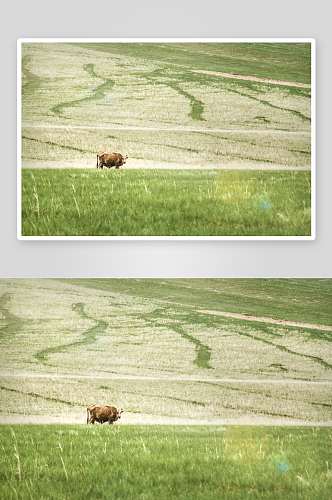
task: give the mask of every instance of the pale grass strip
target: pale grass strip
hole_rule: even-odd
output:
[[[162,303],[173,305],[177,305],[182,307],[186,307],[192,309],[196,312],[200,313],[230,317],[251,321],[263,322],[275,324],[279,324],[289,326],[301,327],[305,328],[323,330],[328,331],[332,331],[332,326],[312,324],[298,322],[280,319],[265,317],[258,316],[254,316],[243,313],[235,313],[215,311],[197,309],[196,307],[191,305],[168,301],[162,300],[145,298],[136,296],[132,296],[134,298],[146,301]]]
[[[265,317],[246,315],[248,314],[233,313],[214,311],[195,309],[195,312],[199,312],[199,313],[229,317],[251,321],[263,322],[268,323],[299,327],[313,329],[317,329],[321,330],[332,331],[332,326],[310,324],[286,320]]]
[[[13,378],[23,377],[26,378],[50,378],[52,379],[85,380],[149,380],[175,382],[216,382],[239,383],[249,383],[282,384],[325,385],[332,385],[332,380],[317,381],[313,381],[293,379],[256,379],[213,378],[203,378],[180,376],[143,376],[129,375],[115,374],[111,376],[94,374],[88,375],[74,375],[76,374],[61,375],[53,373],[49,374],[23,373],[16,373],[0,372],[0,377]]]
[[[68,477],[64,462],[61,455],[60,456],[63,466],[66,476],[66,480],[68,481]]]
[[[290,82],[266,78],[262,78],[258,77],[242,75],[227,73],[217,72],[205,70],[192,70],[190,71],[197,73],[209,74],[213,75],[220,76],[227,78],[239,79],[259,82],[266,83],[275,84],[294,87],[311,88],[311,84],[307,84],[294,82]]]
[[[26,479],[25,482],[30,495],[31,500],[33,500],[33,498],[30,490]]]
[[[153,127],[118,125],[113,125],[111,121],[110,124],[105,126],[99,126],[61,125],[43,124],[45,125],[35,124],[22,124],[22,128],[38,128],[63,129],[68,130],[72,129],[93,130],[105,130],[109,131],[110,125],[112,126],[112,130],[131,130],[142,131],[183,132],[199,132],[232,133],[248,133],[259,134],[263,133],[272,134],[301,134],[310,135],[312,131],[289,131],[269,129],[270,130],[246,129],[213,129],[182,127],[170,127],[166,128],[158,127]]]
[[[38,218],[40,218],[39,203],[38,194],[37,194],[35,186],[34,185],[34,190],[35,194],[34,195],[36,198],[37,202],[37,206]]]
[[[17,496],[18,499],[18,494],[14,487],[10,484],[9,485],[13,490]]]
[[[74,194],[73,195],[76,206],[79,216],[80,218],[80,213],[78,205]],[[72,183],[72,187],[75,193],[76,193],[76,190],[73,184]]]
[[[266,78],[262,78],[251,76],[245,75],[241,75],[229,73],[217,72],[206,70],[202,70],[192,69],[191,66],[184,65],[162,61],[154,60],[147,59],[147,61],[165,65],[169,65],[174,66],[190,69],[191,72],[221,76],[228,78],[242,79],[252,81],[256,81],[265,83],[280,84],[288,86],[294,86],[298,87],[311,88],[310,84],[299,83],[295,82],[290,82]]]
[[[14,448],[16,453],[14,454],[18,461],[18,471],[19,477],[19,481],[20,483],[22,479],[21,478],[21,474],[20,461],[19,454],[17,450],[16,445],[14,445]]]

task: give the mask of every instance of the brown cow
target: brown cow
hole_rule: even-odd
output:
[[[119,410],[113,406],[104,406],[92,405],[87,408],[87,424],[94,424],[95,420],[101,424],[108,421],[109,424],[113,424],[116,421],[120,419],[123,412],[123,409]],[[89,412],[90,414],[90,420],[89,417]]]
[[[103,168],[103,166],[110,168],[114,166],[117,170],[120,166],[125,165],[127,157],[129,156],[123,156],[122,154],[118,153],[101,153],[97,154],[97,164],[96,168]]]

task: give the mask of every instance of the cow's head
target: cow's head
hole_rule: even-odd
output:
[[[123,165],[126,164],[126,160],[128,159],[128,156],[123,156],[122,154],[122,163]]]
[[[121,415],[123,412],[122,408],[121,410],[117,410],[117,418],[120,419],[121,417]]]

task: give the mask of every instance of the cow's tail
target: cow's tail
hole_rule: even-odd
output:
[[[89,408],[87,408],[87,424],[89,424]]]
[[[97,153],[97,163],[96,167],[98,170],[98,159],[99,157]]]

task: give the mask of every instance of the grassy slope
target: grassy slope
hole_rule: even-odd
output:
[[[246,321],[201,313],[188,306],[154,302],[153,298],[177,301],[211,309],[221,309],[280,315],[283,301],[287,317],[315,322],[332,321],[329,312],[330,282],[292,280],[183,280],[65,280],[0,280],[0,311],[2,319],[0,337],[1,367],[0,396],[0,421],[10,423],[12,417],[22,421],[49,423],[50,419],[58,421],[84,423],[85,409],[91,403],[111,403],[125,410],[124,424],[157,423],[206,423],[247,422],[280,424],[331,422],[331,332]],[[291,306],[292,298],[297,298],[297,310]],[[152,295],[152,301],[137,298]],[[317,310],[305,311],[312,305],[317,305]],[[325,382],[320,384],[307,384],[307,382]]]
[[[261,235],[310,235],[311,230],[310,199],[310,172],[272,172],[254,171],[237,173],[240,184],[236,184],[225,170],[221,175],[230,201],[240,186],[253,195],[236,204],[225,203],[214,192],[214,171],[169,171],[165,170],[147,171],[93,171],[55,170],[22,170],[22,235],[88,236],[139,235],[147,236],[162,235],[170,236]],[[267,208],[264,212],[263,202],[267,202]]]
[[[119,125],[145,127],[161,127],[166,130],[173,127],[235,129],[310,131],[310,89],[305,89],[263,84],[242,80],[227,79],[213,75],[195,74],[186,69],[134,58],[125,55],[82,48],[72,44],[27,44],[23,49],[23,65],[22,122],[59,125],[69,128],[67,138],[61,144],[76,148],[76,158],[82,150],[89,150],[91,146],[91,137],[83,143],[78,130],[77,141],[70,126],[103,126],[112,132],[112,127]],[[294,64],[281,56],[282,76],[286,76]],[[24,143],[23,154],[33,158],[33,145]],[[101,145],[97,146],[98,138],[94,140],[93,149],[105,148],[106,137],[100,137]],[[270,69],[271,61],[265,60],[264,51],[258,58]],[[199,46],[192,57],[201,59]],[[130,141],[131,131],[126,131],[126,139]],[[57,136],[47,142],[57,144]],[[45,145],[44,134],[41,128],[39,132]],[[73,142],[81,142],[81,146],[76,146]],[[162,137],[162,144],[168,140]],[[183,141],[181,133],[178,140]],[[298,51],[296,47],[294,58]]]
[[[96,51],[124,55],[140,59],[146,59],[157,60],[165,63],[169,62],[180,65],[187,66],[197,69],[246,75],[304,83],[310,83],[310,75],[311,49],[310,44],[294,43],[287,44],[281,43],[227,43],[223,44],[211,43],[202,44],[196,43],[164,43],[148,44],[126,43],[111,44],[100,43],[94,44],[82,43],[76,45]]]
[[[219,311],[243,313],[317,324],[327,324],[332,326],[332,312],[330,307],[332,295],[332,280],[327,279],[207,279],[162,279],[66,279],[60,280],[76,285],[91,288],[153,299],[165,300],[176,303],[187,304],[198,308]]]
[[[59,499],[103,498],[187,499],[216,499],[223,498],[241,499],[254,498],[329,500],[332,484],[330,465],[332,460],[330,429],[274,427],[260,428],[230,428],[226,431],[219,427],[139,427],[59,426],[21,426],[13,425],[0,427],[0,437],[2,445],[0,476],[1,497],[26,499],[37,498]],[[231,432],[235,438],[231,441]]]

